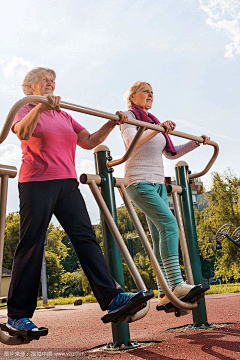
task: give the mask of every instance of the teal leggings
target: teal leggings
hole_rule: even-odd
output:
[[[163,267],[164,259],[175,258],[179,257],[178,249],[179,243],[177,222],[169,207],[166,188],[164,184],[160,184],[145,182],[142,182],[133,184],[127,188],[127,193],[135,205],[146,215],[153,242],[153,249],[166,278],[168,280],[168,271]],[[181,271],[178,264],[176,269],[178,273]],[[160,286],[158,283],[158,289]]]

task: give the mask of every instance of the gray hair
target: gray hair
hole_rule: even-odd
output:
[[[144,85],[150,85],[148,86],[153,87],[147,82],[141,81],[137,81],[131,85],[129,89],[124,95],[124,96],[126,100],[127,109],[131,108],[132,102],[130,98],[130,95],[137,93],[140,89],[141,90]]]
[[[47,72],[51,74],[54,80],[56,79],[56,74],[54,70],[48,68],[42,67],[35,67],[26,74],[23,80],[22,88],[25,95],[32,95],[33,93],[31,87],[32,84],[36,84],[38,82],[41,75],[42,74]]]

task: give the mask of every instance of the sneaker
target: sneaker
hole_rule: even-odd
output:
[[[121,309],[122,307],[126,305],[126,304],[130,299],[140,293],[138,292],[136,293],[119,293],[112,301],[108,307],[108,313],[110,314]],[[143,292],[142,290],[141,292]]]
[[[200,285],[191,285],[183,281],[181,283],[174,288],[173,293],[176,297],[180,298],[180,299],[185,296],[192,290],[198,286]]]
[[[197,287],[199,285],[192,285],[185,283],[187,282],[182,281],[180,284],[175,287],[172,291],[175,296],[180,299],[185,296],[193,289]],[[166,295],[162,294],[160,296],[159,294],[159,299],[158,306],[163,306],[170,302],[170,301]]]
[[[39,330],[37,326],[28,318],[13,319],[9,318],[8,318],[8,323],[7,321],[6,326],[10,329],[17,331],[23,330],[30,331],[37,331]]]

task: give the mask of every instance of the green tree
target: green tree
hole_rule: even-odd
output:
[[[82,288],[84,295],[87,295],[91,293],[91,288],[89,283],[85,275],[85,274],[81,268],[80,272],[80,276]]]
[[[216,233],[219,228],[226,223],[232,224],[232,228],[234,229],[240,225],[240,179],[233,175],[231,171],[229,170],[222,175],[216,172],[212,175],[212,185],[210,191],[205,194],[205,200],[207,207],[201,212],[196,211],[196,217],[198,240],[200,252],[203,259],[210,259],[215,258],[215,276],[220,277],[224,280],[238,280],[240,276],[239,272],[240,266],[240,249],[226,239],[222,242],[223,247],[221,252],[217,252],[215,238]]]
[[[60,227],[56,227],[51,223],[48,228],[47,234],[48,238],[48,240],[46,248],[47,250],[55,253],[58,257],[60,261],[64,260],[68,254],[67,247],[64,243],[63,240],[66,236],[65,232]]]
[[[10,270],[12,269],[12,264],[15,251],[16,248],[19,241],[19,226],[20,220],[19,213],[17,212],[13,212],[8,214],[6,218],[5,231],[4,242],[3,263],[3,267],[4,267]]]
[[[77,256],[69,239],[67,235],[65,234],[62,239],[62,243],[66,246],[67,252],[66,258],[62,259],[61,264],[62,264],[65,271],[68,272],[72,273],[77,270],[78,270],[80,266],[79,263]]]
[[[61,293],[62,281],[61,283],[63,272],[63,268],[60,262],[59,256],[53,252],[48,250],[45,253],[46,259],[46,263],[47,283],[47,287],[48,297],[51,298],[55,298],[61,295]]]

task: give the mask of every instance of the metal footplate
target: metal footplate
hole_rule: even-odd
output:
[[[124,321],[127,317],[136,313],[142,309],[147,306],[147,301],[154,297],[154,294],[152,290],[147,290],[149,291],[144,291],[137,294],[130,299],[123,307],[116,311],[107,314],[102,317],[101,320],[105,323],[113,322],[114,323],[119,323]]]
[[[205,292],[211,288],[209,286],[205,286],[199,285],[194,288],[185,296],[179,299],[184,302],[188,302],[192,303],[197,302],[199,303],[201,298],[203,297]],[[163,306],[157,305],[156,308],[159,312],[160,311],[164,310],[166,313],[170,313],[174,312],[176,317],[187,315],[191,310],[185,309],[180,309],[178,308],[170,302],[166,303],[168,304],[162,305]]]
[[[17,330],[15,330],[11,329],[5,325],[7,324],[5,323],[0,323],[0,326],[1,330],[9,333],[9,335],[14,336],[19,336],[29,340],[38,340],[40,337],[45,336],[48,334],[48,328],[40,327],[38,331]]]

